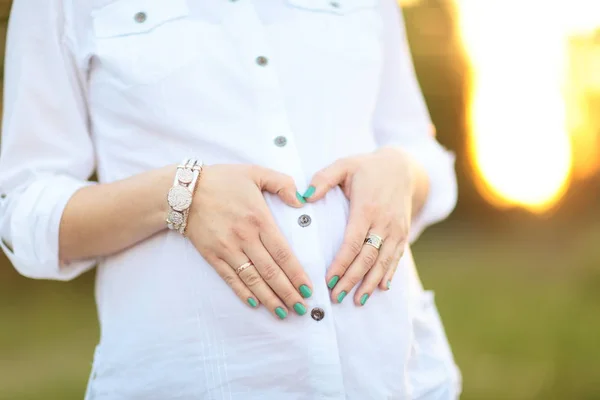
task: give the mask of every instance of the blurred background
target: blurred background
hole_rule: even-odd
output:
[[[416,69],[441,142],[456,153],[460,192],[458,208],[449,220],[429,229],[415,246],[414,252],[425,286],[433,288],[457,361],[464,375],[464,400],[508,399],[600,400],[600,141],[600,0],[403,0],[403,9]],[[93,294],[93,272],[71,283],[33,281],[18,276],[4,257],[0,259],[0,400],[82,399],[98,334]],[[10,1],[0,0],[0,23],[3,47]]]

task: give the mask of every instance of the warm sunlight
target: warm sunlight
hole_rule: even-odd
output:
[[[568,80],[565,90],[567,102],[567,117],[568,127],[572,140],[574,159],[574,170],[576,178],[586,178],[597,172],[600,168],[600,118],[598,114],[600,107],[600,30],[600,1],[588,0],[573,0],[565,4],[562,12],[565,17],[566,30],[569,34],[568,75]]]
[[[553,2],[534,0],[508,1],[455,0],[458,25],[472,70],[471,94],[468,108],[469,132],[469,151],[479,189],[492,203],[501,206],[520,206],[535,212],[545,212],[559,201],[573,177],[584,178],[598,171],[600,164],[600,120],[592,110],[600,106],[600,43],[597,29],[600,25],[600,2],[593,0],[565,0]]]
[[[472,83],[468,114],[470,125],[469,149],[477,176],[477,183],[483,194],[496,205],[506,206],[519,205],[535,212],[545,211],[558,201],[568,186],[572,167],[572,155],[566,120],[566,102],[562,91],[566,73],[567,41],[560,23],[559,8],[540,7],[541,2],[528,0],[516,2],[505,1],[457,0],[459,26],[472,69]]]
[[[491,203],[501,207],[519,206],[534,212],[544,212],[556,205],[574,179],[588,178],[600,170],[600,115],[594,111],[600,109],[600,0],[558,0],[551,2],[539,0],[454,0],[450,5],[470,67],[469,100],[467,105],[468,135],[468,151],[478,189]],[[423,3],[419,0],[399,0],[401,5],[408,7]]]

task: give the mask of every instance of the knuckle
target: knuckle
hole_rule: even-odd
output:
[[[285,290],[287,291],[284,292],[279,295],[281,300],[286,304],[292,304],[294,303],[296,299],[296,295],[294,292]]]
[[[383,211],[380,211],[380,212],[381,221],[386,225],[387,225],[390,230],[395,229],[393,228],[402,224],[397,223],[398,219],[398,218],[395,211],[387,210]]]
[[[212,242],[218,247],[216,248],[221,248],[221,247],[229,242],[226,234],[215,234],[212,238]]]
[[[338,270],[340,272],[336,275],[340,275],[347,271],[350,266],[352,262],[351,260],[340,259],[334,263],[334,269],[337,273]]]
[[[352,239],[345,242],[345,247],[353,254],[359,254],[362,249],[363,244],[362,241],[356,239]]]
[[[218,265],[218,263],[222,262],[221,258],[214,252],[211,249],[202,247],[198,249],[198,250],[206,261],[212,266],[216,269]]]
[[[328,175],[323,171],[319,171],[317,172],[316,172],[313,178],[314,181],[323,183],[327,183],[329,179]]]
[[[377,260],[377,254],[373,252],[369,252],[364,255],[363,260],[364,265],[368,267],[369,268],[374,265]]]
[[[264,280],[268,281],[272,281],[273,279],[277,277],[281,270],[275,265],[273,264],[265,264],[262,269],[262,273]]]
[[[291,176],[287,175],[283,175],[282,182],[282,183],[286,189],[287,188],[295,187],[295,182],[293,178]]]
[[[254,287],[260,283],[262,279],[259,274],[253,271],[247,275],[244,279],[244,281],[249,288],[250,288]]]
[[[362,206],[362,210],[365,215],[372,216],[376,214],[378,210],[378,204],[374,201],[366,201]]]
[[[394,224],[389,227],[388,236],[386,239],[387,242],[394,241],[399,242],[402,238],[404,235],[404,231],[401,227]]]
[[[240,298],[245,302],[249,296],[248,297],[248,293],[245,292],[243,288],[243,286],[237,285],[236,285],[232,287],[233,292]]]
[[[394,261],[394,257],[391,255],[386,255],[380,262],[381,267],[384,271],[388,271],[391,268]]]
[[[264,171],[258,165],[252,164],[251,165],[247,165],[244,167],[245,173],[246,171],[247,176],[251,177],[253,180],[262,178],[264,175]]]
[[[399,233],[399,241],[401,245],[405,245],[407,243],[409,236],[409,229],[407,228],[403,228]]]
[[[232,274],[228,274],[224,276],[223,277],[223,278],[226,284],[232,288],[236,287],[235,286],[235,282],[236,282],[235,276],[231,275]]]
[[[254,211],[250,211],[245,215],[244,219],[246,223],[253,227],[260,227],[262,224],[262,219],[260,213]]]
[[[267,293],[264,293],[261,300],[267,307],[273,310],[277,307],[281,305],[281,301],[279,297],[273,292],[269,290]]]
[[[219,253],[220,254],[226,254],[231,253],[233,252],[232,241],[228,239],[225,237],[220,237],[215,240],[216,249]]]
[[[249,230],[245,227],[240,225],[235,225],[231,228],[231,232],[234,238],[240,241],[245,242],[249,240],[250,238],[250,234]]]
[[[408,243],[408,235],[407,233],[403,233],[398,236],[398,247],[400,252],[403,252],[406,247]]]
[[[348,283],[350,287],[354,287],[355,286],[361,281],[361,277],[355,275],[351,275],[346,279],[348,279]]]
[[[291,283],[297,282],[301,282],[304,280],[302,272],[297,270],[293,270],[286,273],[286,274]]]
[[[280,264],[284,264],[291,260],[291,252],[290,250],[283,247],[278,247],[273,251],[273,255],[276,262]]]

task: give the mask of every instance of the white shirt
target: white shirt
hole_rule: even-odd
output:
[[[19,273],[32,278],[70,280],[97,264],[96,295],[101,332],[88,391],[88,399],[132,400],[201,399],[267,400],[324,399],[456,399],[460,380],[430,293],[423,291],[409,251],[404,255],[390,291],[376,291],[363,309],[349,301],[332,305],[325,281],[326,270],[339,248],[348,217],[348,202],[339,188],[331,191],[323,201],[293,210],[274,196],[265,197],[280,227],[315,286],[307,316],[290,315],[285,321],[276,320],[264,307],[254,311],[241,302],[185,238],[167,230],[130,249],[108,257],[58,266],[58,226],[64,206],[74,192],[85,185],[95,169],[100,183],[115,181],[195,155],[208,163],[255,163],[292,175],[301,193],[315,172],[339,158],[372,151],[383,145],[401,145],[425,166],[431,180],[431,193],[420,216],[413,222],[412,240],[428,225],[447,217],[456,203],[456,186],[452,156],[436,142],[410,59],[401,18],[393,0],[115,0],[15,0],[10,21],[6,62],[4,113],[0,173],[2,246]],[[324,311],[323,320],[310,316],[317,307]],[[308,227],[298,223],[302,214],[311,217]]]

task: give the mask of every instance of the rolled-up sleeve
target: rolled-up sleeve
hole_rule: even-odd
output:
[[[66,264],[59,261],[59,231],[61,218],[66,204],[77,190],[92,183],[88,180],[94,169],[94,153],[88,127],[88,119],[85,98],[85,74],[73,55],[74,41],[69,35],[62,0],[20,0],[14,2],[9,22],[5,63],[4,110],[0,151],[0,245],[17,270],[24,276],[41,279],[70,280],[94,266],[96,260],[82,260]]]
[[[407,40],[402,14],[394,0],[384,0],[381,11],[384,22],[384,62],[379,96],[373,123],[377,141],[379,146],[398,146],[408,153],[426,169],[429,178],[430,186],[428,197],[424,206],[418,215],[413,219],[410,237],[411,242],[417,239],[425,228],[446,218],[454,209],[457,199],[457,186],[454,165],[454,155],[437,142],[434,129],[415,73]]]

